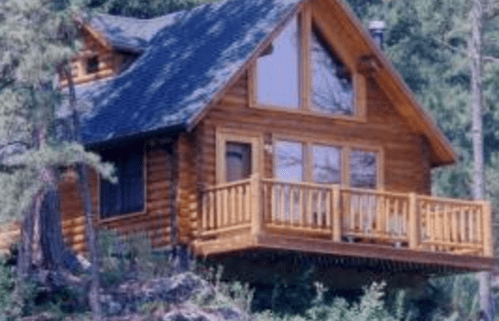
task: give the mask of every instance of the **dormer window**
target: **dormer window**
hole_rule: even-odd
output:
[[[89,58],[86,63],[86,73],[88,74],[92,74],[98,72],[99,68],[99,61],[98,56],[94,56],[90,58]]]

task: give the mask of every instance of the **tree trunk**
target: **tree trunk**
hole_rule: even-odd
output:
[[[83,199],[86,224],[86,231],[87,243],[91,256],[91,283],[89,295],[89,300],[92,312],[92,321],[100,321],[102,318],[102,313],[99,299],[100,281],[99,273],[100,267],[100,259],[98,250],[96,233],[93,224],[93,213],[90,189],[88,181],[88,170],[85,164],[78,165],[79,181],[78,186],[79,192]]]
[[[471,56],[470,66],[471,72],[471,94],[472,132],[473,144],[474,166],[474,183],[473,190],[475,199],[484,199],[484,169],[483,146],[482,119],[482,107],[483,99],[482,86],[483,80],[482,49],[483,19],[483,7],[482,0],[472,0],[471,16],[472,28],[471,37],[469,45]],[[490,274],[486,272],[482,272],[478,274],[479,288],[479,296],[481,309],[480,316],[482,320],[488,321],[493,319],[494,312],[491,300],[490,279]]]
[[[81,163],[77,165],[77,171],[79,175],[78,187],[80,196],[82,197],[84,207],[86,230],[87,245],[90,252],[92,265],[91,266],[91,284],[89,294],[89,301],[92,312],[92,321],[100,321],[102,318],[102,312],[99,298],[100,284],[100,277],[99,273],[101,265],[97,242],[97,236],[94,227],[93,211],[90,186],[89,184],[88,169],[85,164]],[[72,112],[73,133],[72,141],[81,142],[79,128],[79,121],[76,106],[76,97],[74,87],[74,83],[71,74],[70,67],[67,65],[60,69],[66,77],[68,81],[69,97],[69,102]]]

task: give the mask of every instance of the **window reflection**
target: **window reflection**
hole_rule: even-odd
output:
[[[288,141],[280,141],[276,143],[276,178],[285,181],[292,181],[297,182],[302,181],[303,177],[303,148],[301,143]]]
[[[257,98],[259,103],[263,104],[294,108],[299,108],[299,45],[298,24],[296,16],[286,27],[271,45],[265,51],[257,61]]]
[[[314,31],[312,37],[312,69],[313,75],[312,79],[313,93],[313,107],[319,111],[335,115],[353,115],[354,111],[353,104],[353,87],[352,82],[344,66],[340,61],[329,49],[318,33]]]
[[[250,144],[234,142],[226,142],[226,181],[229,182],[236,181],[244,179],[249,178],[251,174],[251,146]]]
[[[314,145],[313,148],[313,173],[314,181],[318,183],[339,184],[341,181],[340,158],[341,153],[339,148],[331,146],[326,146]]]
[[[377,155],[375,152],[371,152],[359,150],[352,150],[350,157],[350,168],[351,186],[361,188],[376,188],[377,182],[377,167],[376,163]]]

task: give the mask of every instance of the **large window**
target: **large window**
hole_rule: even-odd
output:
[[[142,145],[132,147],[118,148],[107,150],[101,153],[103,160],[114,163],[118,180],[117,185],[103,180],[100,181],[100,208],[101,218],[108,218],[121,215],[142,212],[145,206],[144,187],[144,154]]]
[[[314,182],[320,183],[337,184],[341,183],[341,149],[337,147],[332,146],[320,145],[312,145],[313,169],[313,178]]]
[[[298,142],[286,141],[278,141],[276,144],[276,162],[275,166],[276,174],[276,178],[281,179],[279,180],[298,182],[303,180],[304,167],[303,156],[303,144]]]
[[[345,183],[351,187],[375,189],[381,187],[381,176],[378,167],[382,158],[381,149],[373,147],[366,147],[365,149],[352,147],[348,145],[331,145],[304,141],[276,140],[274,146],[275,153],[274,162],[274,177],[280,180],[293,182],[310,181],[315,183],[334,184],[341,184]],[[346,165],[341,161],[345,159]]]
[[[299,42],[297,17],[292,20],[275,40],[262,54],[257,61],[257,72],[258,76],[257,89],[257,100],[259,104],[290,108],[299,108]]]
[[[351,78],[345,67],[329,48],[326,43],[317,31],[314,31],[312,38],[312,86],[313,108],[318,111],[333,115],[354,115],[353,94],[353,86]]]
[[[355,99],[352,66],[348,67],[335,52],[332,47],[330,38],[326,39],[322,31],[310,17],[306,18],[307,14],[301,13],[290,20],[285,27],[270,45],[258,56],[251,83],[251,105],[256,107],[285,109],[291,111],[298,111],[340,117],[352,118],[364,115],[365,105],[356,106]],[[356,83],[362,85],[363,83],[357,74]],[[337,47],[342,44],[335,44]],[[345,55],[345,50],[341,51]]]

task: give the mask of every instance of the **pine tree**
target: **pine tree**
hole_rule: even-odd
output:
[[[78,31],[73,19],[83,4],[77,1],[41,0],[1,0],[0,6],[0,220],[4,222],[15,220],[23,220],[22,243],[19,254],[17,271],[19,278],[15,293],[19,304],[23,288],[23,281],[29,276],[31,264],[35,263],[40,268],[60,271],[62,262],[61,256],[63,244],[62,239],[60,214],[58,210],[58,185],[64,174],[60,169],[79,164],[87,164],[107,178],[111,177],[111,166],[101,163],[99,156],[85,151],[82,145],[74,141],[63,141],[58,133],[57,109],[63,99],[63,95],[55,78],[58,69],[68,62],[78,48],[77,37]]]

